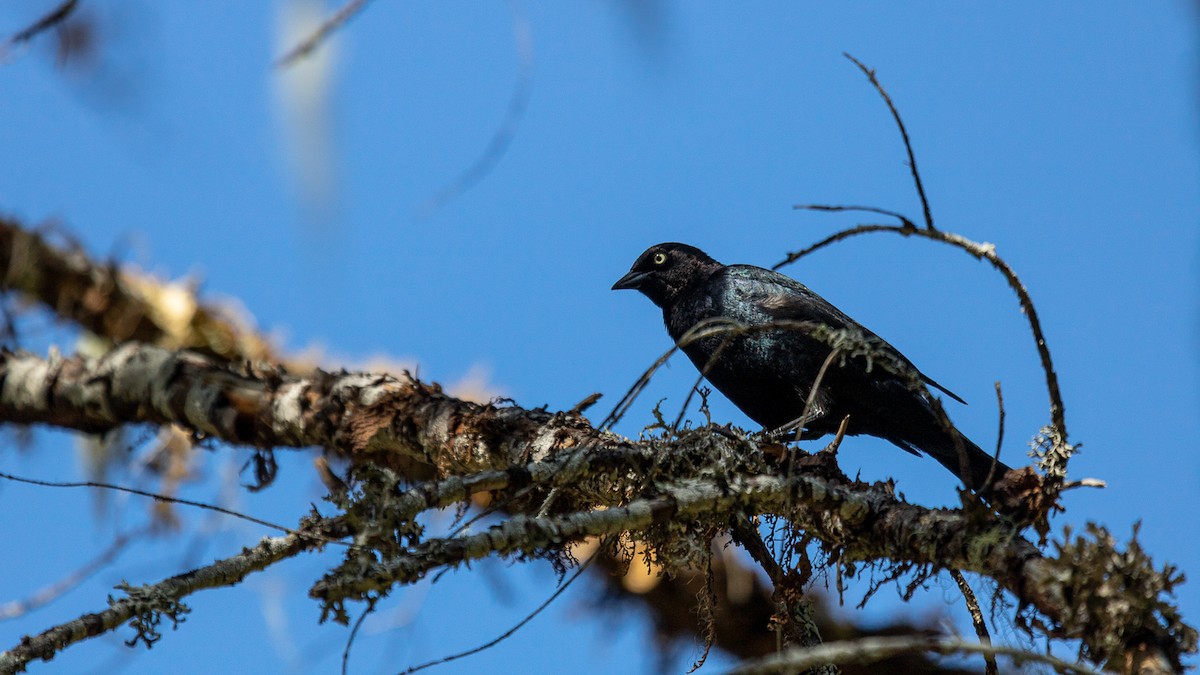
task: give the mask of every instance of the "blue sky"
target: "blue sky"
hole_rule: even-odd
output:
[[[384,354],[419,363],[422,377],[451,383],[482,367],[493,388],[525,405],[564,408],[598,390],[598,418],[669,343],[657,309],[639,295],[608,291],[643,249],[660,241],[685,241],[724,261],[765,265],[857,219],[792,211],[795,203],[859,203],[920,214],[894,125],[874,90],[841,54],[848,51],[876,69],[907,121],[939,226],[994,245],[1025,280],[1039,308],[1061,381],[1072,439],[1085,444],[1071,472],[1109,481],[1108,489],[1072,492],[1059,525],[1097,520],[1123,539],[1138,520],[1146,550],[1194,575],[1200,568],[1200,528],[1189,507],[1200,495],[1200,267],[1196,12],[1190,3],[797,3],[661,2],[645,15],[614,2],[518,3],[517,15],[533,32],[531,98],[507,151],[483,181],[430,215],[420,207],[476,160],[500,125],[521,73],[511,6],[504,2],[377,2],[332,43],[327,130],[330,203],[315,216],[312,187],[291,170],[297,145],[284,124],[279,29],[282,3],[162,3],[124,0],[85,6],[100,27],[100,59],[91,67],[56,69],[47,39],[10,55],[0,70],[0,208],[33,224],[56,219],[98,256],[113,255],[165,276],[196,275],[207,295],[235,297],[291,350],[322,344],[336,366]],[[1048,419],[1047,397],[1027,327],[1001,277],[947,246],[881,235],[840,244],[785,269],[905,352],[920,368],[971,403],[947,408],[960,428],[985,448],[995,442],[994,381],[1002,381],[1008,415],[1005,458],[1020,464],[1028,440]],[[339,662],[345,630],[316,624],[317,608],[303,593],[326,559],[295,560],[238,588],[195,596],[188,622],[153,650],[128,657],[116,638],[70,649],[45,671],[96,672],[112,658],[128,672],[207,672],[225,662],[260,671],[331,672]],[[377,626],[361,638],[354,655],[356,672],[390,672],[478,644],[507,629],[554,590],[549,570],[491,562],[412,591],[398,591],[382,608],[397,627]],[[0,484],[10,546],[0,601],[56,580],[121,530],[143,521],[146,505],[114,497],[98,516],[91,495]],[[485,661],[505,667],[610,672],[617,667],[654,668],[646,623],[629,613],[596,621],[583,585],[495,651],[439,668],[442,673],[468,672]],[[0,627],[0,643],[100,606],[113,583],[149,581],[240,548],[263,532],[185,512],[188,528],[217,527],[192,560],[180,541],[144,543],[56,605]],[[935,505],[953,500],[953,480],[941,467],[870,439],[851,439],[839,455],[844,469],[876,480],[892,475],[908,498]],[[292,523],[322,494],[303,453],[283,453],[280,484],[234,502],[256,516]],[[0,469],[65,481],[84,475],[69,437],[44,433],[30,451],[6,450]],[[679,405],[695,372],[679,359],[653,385],[621,431],[636,435],[656,399]],[[870,621],[898,612],[965,614],[946,585],[934,588],[908,608],[885,592],[860,613]],[[202,465],[210,480],[187,487],[188,496],[214,498],[222,471],[237,470],[245,451],[217,448]],[[0,30],[11,34],[54,3],[26,2],[0,9]],[[1197,620],[1200,593],[1194,583],[1180,592],[1186,618]],[[735,408],[714,396],[714,418],[750,425]]]

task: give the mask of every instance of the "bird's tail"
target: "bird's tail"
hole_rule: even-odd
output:
[[[980,494],[986,494],[997,479],[1011,469],[955,429],[948,434],[940,434],[936,442],[921,444],[920,448],[960,478],[967,487]]]

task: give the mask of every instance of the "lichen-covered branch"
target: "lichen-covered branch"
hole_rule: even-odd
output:
[[[701,516],[724,522],[731,514],[743,512],[784,514],[800,528],[841,549],[843,562],[885,559],[981,572],[1012,588],[1023,588],[1038,576],[1039,550],[1000,521],[969,523],[962,511],[928,508],[899,502],[882,488],[863,486],[839,486],[815,477],[798,475],[787,478],[772,476],[731,476],[724,480],[692,480],[658,488],[663,496],[633,501],[623,506],[542,519],[519,515],[486,532],[459,538],[429,540],[402,556],[373,566],[352,583],[319,583],[317,596],[331,597],[334,591],[366,592],[416,580],[429,569],[498,553],[546,549],[590,536],[625,531],[640,531],[665,522],[684,522]],[[1047,614],[1058,614],[1058,608],[1045,607]],[[1030,596],[1034,601],[1049,596]]]
[[[352,560],[317,584],[311,593],[338,610],[346,599],[365,599],[389,591],[394,584],[411,583],[432,570],[491,555],[542,555],[589,536],[631,531],[657,549],[679,548],[678,542],[726,522],[735,514],[776,514],[818,541],[837,564],[884,561],[931,570],[962,569],[986,575],[1014,594],[1031,612],[1021,623],[1053,637],[1082,640],[1082,653],[1098,664],[1124,658],[1133,645],[1121,640],[1138,634],[1136,651],[1150,653],[1168,668],[1178,667],[1181,655],[1196,649],[1196,634],[1166,599],[1181,580],[1173,567],[1157,570],[1135,541],[1123,549],[1099,527],[1059,547],[1058,556],[1046,556],[1007,522],[988,516],[984,509],[931,509],[898,501],[884,485],[847,484],[814,475],[779,476],[729,473],[655,484],[652,495],[600,510],[583,510],[541,518],[519,514],[480,534],[426,540],[380,562]],[[505,473],[491,472],[486,486],[501,491],[515,487],[506,476],[526,478],[544,473],[537,465]],[[424,496],[450,492],[434,486],[418,486],[395,502],[433,504]],[[680,447],[663,447],[660,451],[674,455],[687,451]],[[730,439],[713,433],[708,441],[717,445]],[[460,478],[446,482],[458,486]]]
[[[110,600],[108,609],[84,615],[34,636],[27,636],[16,646],[0,654],[0,675],[21,672],[31,660],[51,660],[56,653],[75,643],[115,630],[127,622],[132,622],[138,630],[130,645],[140,641],[150,645],[159,638],[157,627],[164,616],[176,624],[190,610],[180,601],[185,597],[201,590],[235,585],[252,573],[295,555],[332,537],[344,536],[335,520],[315,520],[302,527],[300,532],[273,538],[265,538],[255,547],[246,549],[236,555],[197,569],[140,587],[123,587],[128,597]]]
[[[190,286],[159,280],[122,265],[98,261],[63,236],[64,244],[53,244],[50,228],[29,229],[13,218],[0,216],[0,278],[4,289],[15,290],[28,299],[114,343],[138,341],[164,347],[188,347],[229,360],[282,362],[292,373],[309,372],[313,365],[306,360],[272,352],[269,339],[252,329],[253,322],[199,300]],[[690,640],[700,632],[695,609],[696,587],[691,575],[682,571],[671,577],[653,579],[653,591],[632,592],[622,585],[621,563],[607,555],[600,558],[601,579],[609,587],[603,598],[624,598],[648,609],[664,636]],[[716,607],[717,645],[734,654],[752,656],[774,649],[774,638],[760,639],[761,630],[773,608],[769,591],[722,595],[722,602]],[[729,583],[758,587],[753,572],[734,556],[715,569],[715,583],[723,588]],[[410,478],[428,478],[437,474],[426,465],[412,461],[403,473]],[[107,428],[114,420],[79,417],[72,429]],[[844,632],[851,629],[850,624],[838,626]],[[747,617],[762,617],[763,621],[751,621]],[[36,420],[52,424],[41,415]]]
[[[634,443],[595,431],[581,416],[465,403],[417,381],[376,374],[317,373],[307,378],[240,368],[190,352],[173,352],[130,342],[98,360],[6,354],[0,360],[0,420],[45,423],[90,430],[137,422],[178,424],[224,441],[261,447],[319,445],[343,451],[362,466],[387,466],[396,458],[427,465],[448,483],[415,487],[408,513],[466,496],[471,490],[503,491],[540,481],[570,493],[585,479],[603,478],[607,499],[598,500],[595,487],[585,489],[588,498],[559,496],[565,511],[534,517],[520,513],[484,534],[423,541],[357,573],[330,576],[313,590],[323,598],[359,597],[417,578],[429,570],[488,555],[556,549],[586,536],[633,530],[643,536],[664,523],[704,522],[723,529],[733,513],[777,514],[821,543],[836,564],[870,560],[935,569],[951,568],[980,573],[997,581],[1035,614],[1027,623],[1053,637],[1081,639],[1087,657],[1106,663],[1138,650],[1161,654],[1165,663],[1178,664],[1180,655],[1196,649],[1196,634],[1166,599],[1181,578],[1171,567],[1158,570],[1135,543],[1123,550],[1100,529],[1061,545],[1057,557],[1047,557],[1013,526],[976,504],[956,510],[926,508],[898,501],[889,489],[808,472],[788,477],[770,475],[755,444],[735,434],[702,430]],[[590,467],[591,454],[608,459]],[[649,456],[654,466],[637,466]]]

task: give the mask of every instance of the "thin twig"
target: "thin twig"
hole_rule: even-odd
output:
[[[348,666],[351,649],[355,641],[357,635],[366,618],[374,612],[376,598],[369,599],[367,605],[356,621],[349,635],[343,652],[341,668],[341,675],[348,675]]]
[[[820,367],[812,385],[800,417],[796,422],[802,425],[810,423],[810,415],[818,394],[820,386],[831,364],[840,354],[840,349],[834,348],[830,352]]]
[[[606,418],[599,423],[596,428],[605,432],[619,422],[633,405],[637,398],[649,383],[654,373],[667,362],[672,355],[680,349],[679,345],[675,345],[658,357],[627,390],[614,406]]]
[[[794,210],[805,210],[829,212],[860,212],[871,213],[896,218],[904,225],[913,229],[918,229],[914,222],[906,216],[898,212],[873,206],[851,205],[805,204],[797,204],[792,206]]]
[[[860,61],[848,53],[843,53],[845,57],[854,63],[867,77],[886,103],[900,131],[908,157],[908,163],[922,205],[925,224],[928,230],[935,230],[931,210],[918,168],[908,132],[897,109],[889,95],[877,78],[874,70],[869,68]]]
[[[802,427],[810,422],[809,415],[819,390],[821,384],[830,365],[839,354],[840,350],[833,348],[820,367],[812,385],[800,418],[790,423],[785,427],[791,427],[795,425]],[[785,475],[790,476],[793,470],[796,453],[792,452],[788,456],[788,460]],[[847,425],[849,416],[845,416],[839,428],[839,433]]]
[[[744,327],[736,324],[728,323],[726,319],[717,318],[715,325],[720,332],[728,332],[722,341],[714,350],[707,360],[704,367],[699,370],[699,375],[691,388],[682,405],[679,413],[672,427],[673,431],[678,431],[691,401],[701,382],[711,371],[726,348],[731,345],[733,340],[743,332]],[[697,337],[690,338],[686,333],[684,337],[680,342],[679,347],[684,347],[701,338]],[[702,323],[696,326],[697,328],[707,324]],[[705,330],[700,331],[706,335],[709,331]]]
[[[865,224],[837,232],[816,243],[796,252],[789,254],[772,268],[776,270],[818,250],[837,242],[859,235],[876,232],[889,232],[905,236],[916,236],[944,243],[960,249],[977,259],[985,260],[1004,276],[1010,287],[1018,297],[1019,304],[1029,323],[1044,372],[1051,405],[1051,420],[1064,439],[1068,437],[1065,421],[1065,410],[1057,377],[1051,356],[1034,303],[1023,283],[1010,266],[996,254],[995,245],[976,242],[956,234],[937,230],[920,229],[916,230],[902,226],[877,224]]]
[[[517,129],[526,112],[533,91],[534,59],[533,33],[531,24],[520,2],[516,0],[510,0],[509,4],[513,17],[513,32],[517,56],[518,70],[517,79],[505,115],[488,144],[474,161],[455,179],[438,190],[418,208],[418,215],[428,217],[477,184],[492,171],[506,153],[516,136]]]
[[[118,485],[99,482],[59,482],[25,478],[6,473],[0,471],[0,479],[46,487],[69,488],[92,488],[113,490],[150,498],[156,501],[195,507],[223,514],[289,534],[301,534],[293,529],[226,508],[211,504],[155,493]],[[334,539],[329,539],[324,542],[348,547],[350,544]],[[315,533],[304,536],[315,537]]]
[[[962,573],[956,569],[951,569],[950,574],[962,593],[968,610],[971,616],[973,625],[981,645],[985,647],[992,647],[992,642],[977,599]],[[986,667],[985,671],[986,675],[998,675],[999,672],[994,653],[984,652]]]
[[[909,227],[880,224],[864,224],[836,232],[817,242],[797,251],[789,253],[783,260],[772,266],[772,271],[777,271],[783,267],[793,263],[801,258],[835,243],[860,234],[882,231],[898,231],[905,235],[915,234],[920,231]]]
[[[995,453],[993,457],[993,463],[985,480],[983,485],[990,485],[997,465],[1002,448],[1005,431],[1005,425],[1006,415],[1000,381],[994,383],[997,398],[998,408],[998,429]]]
[[[847,414],[842,420],[836,433],[834,439],[821,451],[836,454],[846,434],[851,415]]]
[[[16,45],[30,40],[39,34],[63,23],[78,8],[79,0],[66,0],[29,26],[15,34],[8,42],[7,46]]]
[[[331,15],[307,37],[277,60],[276,67],[283,68],[291,65],[296,61],[308,55],[323,44],[330,35],[344,26],[351,19],[363,10],[370,0],[350,0],[341,8]]]
[[[590,557],[576,569],[574,573],[566,580],[540,605],[518,623],[491,641],[468,650],[447,656],[437,660],[411,667],[404,671],[404,675],[408,675],[421,670],[453,661],[487,650],[511,636],[537,616],[564,592],[593,562],[604,548],[604,541]]]
[[[676,344],[659,356],[628,389],[609,414],[596,428],[602,430],[607,430],[620,421],[648,384],[655,373],[681,348],[706,337],[711,337],[746,329],[726,319],[714,318],[699,322],[685,333]]]

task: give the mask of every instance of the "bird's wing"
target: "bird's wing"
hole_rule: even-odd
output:
[[[776,272],[749,265],[732,265],[725,267],[722,282],[737,290],[735,295],[748,302],[760,312],[774,320],[811,322],[826,325],[833,329],[853,328],[859,331],[868,339],[877,340],[880,346],[919,375],[923,381],[961,403],[966,404],[964,400],[923,373],[897,349],[841,311],[822,297],[798,281]]]

